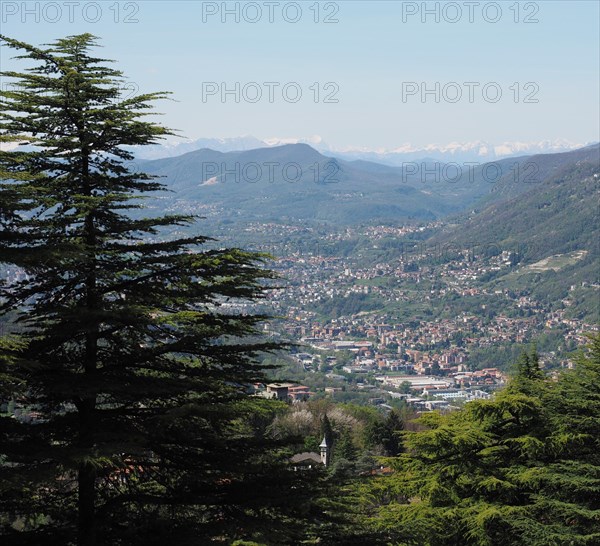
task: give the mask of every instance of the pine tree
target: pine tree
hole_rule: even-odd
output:
[[[517,361],[517,375],[524,377],[529,377],[530,373],[531,365],[529,355],[527,352],[523,351],[520,355]]]
[[[517,376],[492,400],[470,402],[461,410],[444,416],[434,412],[424,415],[420,421],[425,430],[404,433],[406,453],[386,461],[396,470],[390,477],[377,477],[355,487],[351,507],[359,507],[360,515],[367,528],[378,532],[383,541],[413,546],[502,546],[506,544],[517,546],[585,546],[600,543],[600,442],[600,335],[592,336],[592,343],[588,355],[580,354],[573,369],[562,374],[557,381],[543,378],[534,349],[519,358]]]
[[[376,448],[382,449],[385,454],[391,456],[399,455],[402,451],[402,440],[401,435],[404,428],[404,424],[402,416],[398,409],[392,409],[385,418],[381,418],[369,422],[365,428],[365,438],[366,444],[372,448]]]
[[[357,454],[357,450],[354,445],[350,431],[343,430],[337,443],[336,441],[336,446],[334,454],[336,459],[343,459],[352,462],[356,460]]]
[[[510,389],[516,390],[520,392],[535,396],[540,395],[540,389],[544,387],[540,380],[544,378],[545,374],[540,367],[537,348],[534,344],[528,352],[524,350],[518,357],[515,368],[515,372],[512,377]]]
[[[277,449],[266,451],[262,438],[251,430],[249,415],[269,409],[245,396],[245,384],[265,379],[258,355],[275,347],[253,336],[264,316],[224,310],[223,301],[259,301],[272,274],[264,269],[264,257],[237,249],[205,250],[203,236],[180,237],[175,233],[196,220],[183,214],[144,218],[141,199],[164,187],[152,177],[135,171],[127,164],[134,159],[127,147],[151,144],[172,132],[146,118],[153,113],[153,103],[168,96],[161,92],[120,98],[124,75],[91,53],[98,40],[89,33],[60,39],[42,49],[2,36],[3,46],[15,49],[34,66],[23,72],[7,71],[0,73],[13,84],[0,92],[0,140],[21,145],[14,151],[0,151],[0,261],[27,274],[24,281],[4,283],[0,297],[1,313],[16,312],[21,335],[3,337],[0,343],[1,398],[16,403],[16,416],[0,418],[0,532],[3,544],[121,544],[208,543],[215,537],[247,538],[255,527],[274,536],[294,518],[285,511],[293,498],[303,498],[301,489],[288,495],[297,478],[277,464]]]
[[[534,515],[541,524],[527,537],[534,543],[541,536],[545,536],[548,544],[572,544],[576,546],[600,543],[600,334],[591,336],[587,354],[580,352],[575,359],[575,368],[562,373],[558,381],[552,384],[545,402],[551,409],[552,434],[550,439],[553,457],[532,473],[532,478],[538,481],[539,491],[534,508]]]
[[[321,433],[329,446],[332,447],[335,439],[333,429],[330,421],[327,415],[328,414],[324,414],[322,419],[321,426]]]
[[[403,448],[402,443],[401,432],[404,428],[404,423],[399,410],[394,409],[389,412],[384,423],[384,429],[385,433],[382,439],[382,443],[385,450],[388,455],[395,456],[400,454]]]

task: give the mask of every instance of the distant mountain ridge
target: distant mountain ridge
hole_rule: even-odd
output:
[[[392,219],[413,217],[433,219],[452,210],[443,197],[428,194],[421,189],[403,181],[401,169],[382,166],[378,172],[335,158],[325,156],[306,144],[287,145],[234,152],[221,152],[204,148],[178,157],[142,162],[140,168],[149,173],[165,177],[164,182],[173,193],[165,195],[161,201],[162,206],[168,206],[169,200],[175,199],[191,204],[213,205],[222,211],[222,216],[243,220],[284,221],[288,219],[349,223],[377,218]]]
[[[165,196],[163,205],[174,199],[191,204],[211,205],[220,209],[223,215],[245,220],[313,220],[346,224],[374,221],[399,221],[407,219],[431,220],[473,209],[478,210],[495,201],[502,201],[530,191],[565,166],[588,160],[599,146],[558,154],[545,154],[504,159],[491,163],[484,163],[464,168],[433,161],[409,164],[402,168],[361,160],[348,161],[325,155],[306,144],[287,144],[282,146],[265,147],[243,151],[221,152],[205,148],[175,157],[141,162],[140,167],[147,172],[165,177],[164,183],[175,192]]]
[[[348,160],[368,160],[399,167],[404,162],[427,158],[443,161],[490,161],[502,158],[541,153],[553,153],[572,150],[582,147],[585,143],[575,143],[563,139],[532,142],[504,142],[495,144],[483,141],[478,141],[462,143],[456,142],[445,144],[432,144],[425,146],[414,146],[407,144],[388,149],[361,147],[331,147],[318,136],[285,139],[275,138],[261,140],[250,135],[240,137],[226,138],[202,138],[195,140],[172,141],[166,144],[147,146],[133,150],[139,159],[157,159],[177,156],[192,151],[207,148],[222,152],[243,151],[260,148],[273,147],[289,144],[307,144],[323,153]]]
[[[464,245],[474,242],[493,243],[505,248],[518,243],[536,250],[531,259],[540,259],[552,254],[584,250],[597,255],[599,238],[600,174],[600,146],[593,146],[565,154],[550,154],[546,156],[533,156],[543,173],[542,181],[517,194],[508,184],[495,188],[503,198],[490,202],[489,198],[482,201],[480,210],[456,221],[456,225],[446,229],[433,238],[437,242]]]

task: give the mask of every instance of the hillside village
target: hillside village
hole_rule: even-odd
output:
[[[586,334],[597,330],[598,326],[573,316],[571,296],[551,306],[522,289],[490,287],[485,281],[491,275],[527,269],[516,262],[515,255],[524,251],[518,245],[486,255],[484,250],[492,245],[474,245],[465,249],[444,249],[419,241],[406,243],[407,238],[427,234],[441,226],[440,221],[424,225],[392,226],[370,226],[316,231],[303,225],[251,224],[245,231],[259,240],[258,250],[273,251],[265,240],[278,240],[278,258],[270,265],[284,281],[283,288],[271,291],[265,312],[281,317],[265,325],[267,334],[299,345],[292,356],[307,379],[317,372],[326,373],[329,383],[315,390],[301,384],[290,384],[283,390],[262,385],[252,388],[261,395],[291,401],[305,401],[316,394],[332,396],[349,389],[368,395],[371,403],[385,406],[400,399],[420,410],[452,408],[455,402],[489,397],[491,392],[505,384],[514,353],[504,355],[498,348],[511,346],[524,347],[543,335],[560,339],[559,346],[539,347],[541,365],[549,369],[572,366],[570,354],[586,342]],[[373,263],[368,253],[377,254],[394,240],[392,257]],[[582,283],[586,286],[571,286],[569,293],[576,296],[581,289],[597,296],[600,285]],[[335,252],[342,245],[360,237],[361,245],[357,252]],[[10,270],[7,278],[12,282],[26,279],[22,271]],[[223,303],[234,312],[250,310],[247,304]],[[409,384],[409,392],[401,392],[402,383]],[[229,231],[224,239],[235,236]]]
[[[421,243],[419,252],[403,253],[385,262],[366,263],[362,255],[330,256],[325,245],[314,251],[302,252],[290,245],[288,253],[275,262],[275,270],[286,280],[285,289],[273,291],[269,302],[277,315],[286,316],[268,327],[270,334],[300,344],[295,358],[305,373],[324,372],[334,382],[357,382],[356,390],[371,391],[371,403],[384,405],[400,397],[418,409],[451,408],[453,402],[489,397],[491,392],[505,384],[514,353],[494,363],[501,347],[524,347],[544,336],[561,342],[539,347],[541,365],[549,370],[572,366],[571,353],[586,343],[586,334],[597,330],[598,326],[573,316],[571,293],[575,298],[582,289],[597,296],[600,286],[586,283],[571,286],[568,297],[554,305],[538,300],[527,291],[508,288],[491,288],[484,280],[492,274],[527,268],[515,263],[514,250],[501,250],[487,257],[474,247],[460,251],[455,259],[433,263]],[[437,224],[418,227],[367,227],[360,234],[375,247],[381,238],[400,237],[436,228]],[[349,228],[341,233],[329,234],[329,241],[343,241],[357,235]],[[289,400],[305,399],[311,394],[306,386],[300,399],[291,389]],[[330,395],[343,388],[337,385],[320,389]],[[403,382],[410,383],[410,394],[398,392]],[[261,228],[280,232],[285,228],[271,224]],[[357,310],[343,304],[355,298]],[[330,302],[341,302],[338,310]],[[294,233],[300,233],[302,228],[291,228]]]

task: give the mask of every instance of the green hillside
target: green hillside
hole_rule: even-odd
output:
[[[475,242],[480,244],[493,243],[506,247],[522,244],[529,249],[527,260],[533,262],[553,254],[584,250],[597,253],[599,180],[600,162],[587,160],[564,166],[554,175],[519,196],[493,203],[467,218],[458,225],[436,236],[434,240],[444,243],[466,244]]]
[[[518,248],[523,250],[517,258],[520,262],[506,274],[494,277],[488,282],[495,288],[508,288],[519,291],[528,291],[541,301],[554,304],[569,294],[575,303],[568,311],[571,316],[598,321],[600,309],[597,287],[600,282],[600,257],[599,234],[600,162],[598,158],[599,147],[587,150],[583,158],[575,162],[556,167],[550,177],[519,196],[492,204],[433,237],[430,242],[467,248],[494,245],[501,250]]]

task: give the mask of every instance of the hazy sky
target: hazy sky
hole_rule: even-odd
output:
[[[253,135],[259,138],[320,136],[333,146],[395,147],[409,142],[415,145],[482,140],[491,142],[565,139],[579,143],[599,140],[600,2],[590,1],[485,2],[315,1],[231,2],[167,1],[105,2],[19,2],[1,1],[1,27],[4,34],[38,45],[66,35],[90,32],[102,38],[105,57],[116,59],[132,83],[131,91],[171,90],[176,101],[160,104],[164,122],[190,138]],[[12,52],[1,48],[2,68],[13,67]]]

